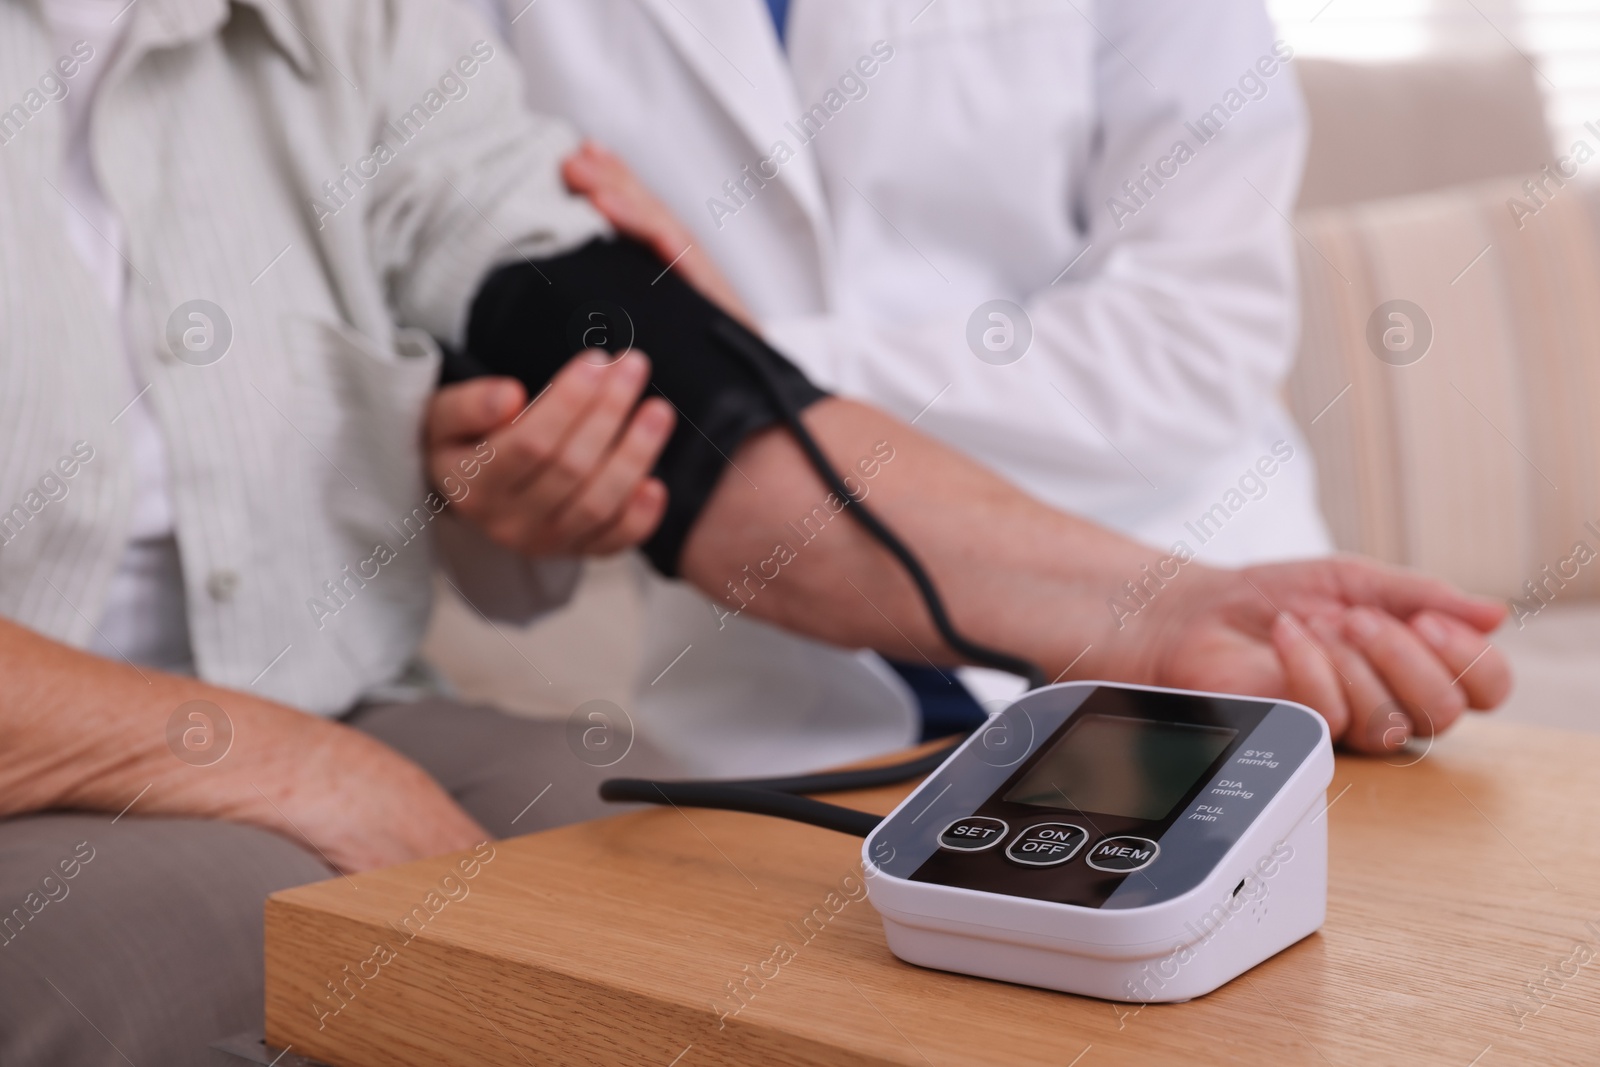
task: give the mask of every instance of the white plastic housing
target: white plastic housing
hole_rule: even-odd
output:
[[[1317,719],[1322,740],[1202,883],[1182,895],[1147,906],[1121,909],[1091,908],[911,880],[887,873],[872,861],[876,832],[864,842],[863,859],[869,898],[883,919],[888,946],[899,958],[917,965],[1112,1000],[1146,1003],[1183,1001],[1207,993],[1320,928],[1326,912],[1327,862],[1325,791],[1332,778],[1333,758],[1325,723],[1309,709],[1288,704]],[[895,810],[921,803],[941,779],[936,771]]]

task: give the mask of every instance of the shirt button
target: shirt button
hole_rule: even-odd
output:
[[[222,602],[231,600],[239,584],[239,575],[234,571],[226,569],[219,569],[212,572],[208,577],[206,583],[207,590],[213,599]]]

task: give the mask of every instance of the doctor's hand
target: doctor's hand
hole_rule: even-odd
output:
[[[1161,624],[1165,632],[1153,673],[1162,685],[1287,697],[1317,709],[1328,722],[1333,738],[1354,751],[1381,752],[1397,749],[1412,737],[1431,737],[1452,725],[1468,709],[1491,709],[1510,693],[1510,668],[1504,656],[1486,638],[1505,616],[1504,605],[1462,593],[1449,584],[1356,558],[1335,558],[1206,573],[1195,585],[1177,588]]]
[[[479,378],[439,389],[430,403],[426,418],[425,441],[430,481],[460,515],[482,528],[494,542],[529,556],[611,554],[640,544],[652,534],[666,510],[666,487],[649,473],[673,429],[675,416],[670,404],[659,397],[638,402],[649,380],[650,361],[636,351],[612,362],[605,352],[587,352],[571,360],[531,404],[521,383],[504,377]]]
[[[596,209],[621,233],[650,247],[663,263],[671,264],[687,281],[728,314],[754,330],[754,321],[731,285],[695,241],[690,231],[649,191],[620,158],[591,141],[587,141],[562,163],[562,175],[571,191],[588,198]]]

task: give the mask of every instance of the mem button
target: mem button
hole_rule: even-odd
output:
[[[1009,828],[1005,822],[995,818],[974,816],[956,820],[940,832],[939,845],[946,850],[965,852],[979,852],[998,844],[1005,836]]]
[[[1087,839],[1087,832],[1076,825],[1060,823],[1044,823],[1031,826],[1014,839],[1006,851],[1006,857],[1025,866],[1046,867],[1064,863],[1074,856]]]
[[[1089,866],[1098,870],[1117,873],[1127,873],[1140,870],[1152,863],[1159,854],[1159,845],[1155,842],[1141,837],[1119,836],[1104,839],[1096,845],[1086,857]]]

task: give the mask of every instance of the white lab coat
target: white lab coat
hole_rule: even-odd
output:
[[[566,118],[622,156],[693,231],[777,344],[825,387],[878,404],[982,461],[1048,503],[1101,521],[1164,551],[1181,539],[1206,562],[1231,563],[1321,553],[1330,545],[1315,506],[1312,460],[1278,399],[1297,336],[1291,212],[1306,136],[1298,88],[1260,3],[1241,0],[792,0],[786,57],[762,0],[506,0],[500,19],[524,68],[531,105]],[[721,628],[699,594],[661,583],[652,592],[645,679],[693,647],[641,696],[637,716],[657,740],[706,771],[811,765],[903,744],[915,718],[905,690],[877,664],[736,619]],[[1031,346],[1013,363],[978,358],[968,336],[1002,343],[1031,327]],[[1278,441],[1295,452],[1271,477],[1240,480]],[[969,319],[995,298],[1023,306],[1026,318]]]

